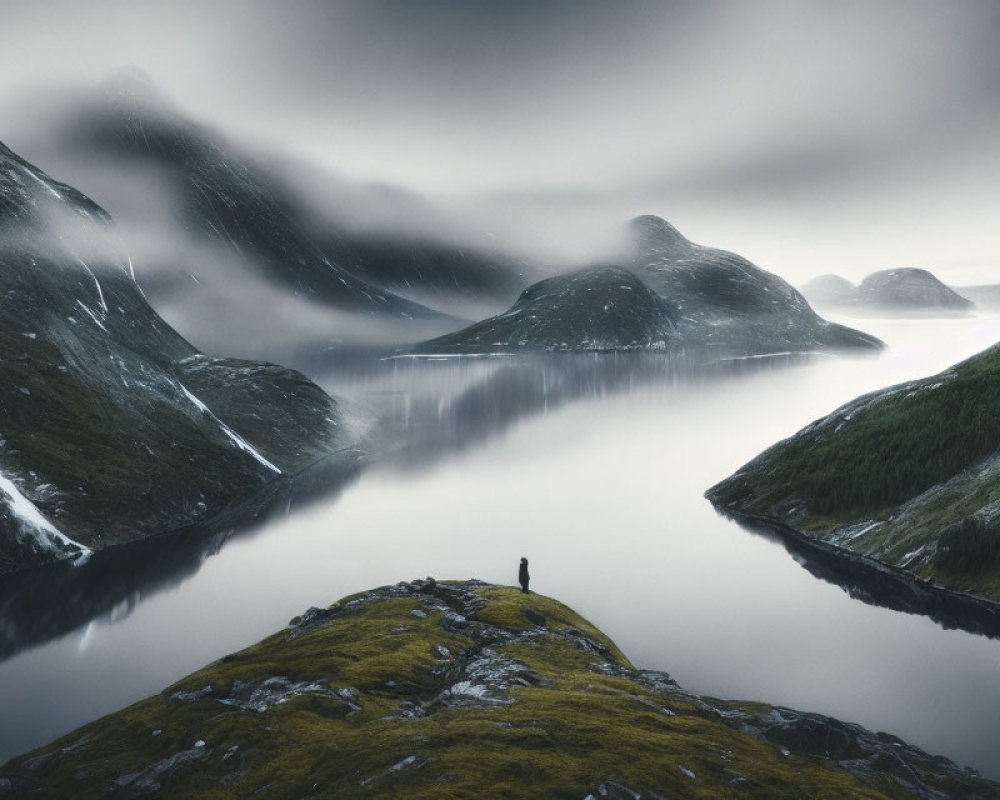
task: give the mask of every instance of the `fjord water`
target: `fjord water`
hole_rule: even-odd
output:
[[[337,370],[315,378],[381,417],[378,457],[336,497],[296,510],[197,558],[202,567],[124,598],[115,611],[58,640],[22,652],[0,665],[0,762],[162,688],[190,671],[277,630],[310,605],[324,606],[351,592],[428,575],[515,584],[519,557],[529,557],[533,590],[562,599],[609,634],[637,666],[666,670],[686,688],[724,698],[757,699],[828,714],[896,735],[1000,779],[1000,641],[942,628],[925,618],[869,606],[806,571],[779,545],[718,516],[701,493],[767,446],[863,392],[937,371],[1000,340],[1000,318],[968,318],[949,320],[845,320],[885,339],[891,349],[879,358],[788,357],[731,361],[705,368],[702,359],[612,355],[529,359],[390,360],[362,370]]]

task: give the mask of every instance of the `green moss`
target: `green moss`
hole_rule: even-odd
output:
[[[878,798],[907,796],[893,783],[865,785],[829,760],[789,755],[767,741],[725,724],[717,712],[682,690],[643,684],[610,640],[557,600],[500,587],[424,587],[402,592],[394,588],[342,601],[331,616],[309,627],[284,630],[250,648],[217,661],[157,695],[85,727],[25,758],[54,755],[31,771],[21,758],[2,769],[28,797],[103,798],[116,779],[148,768],[204,739],[206,758],[159,777],[165,797],[345,798],[580,798],[608,779],[668,797]],[[440,692],[450,686],[470,659],[483,658],[488,651],[524,665],[532,679],[515,684],[501,703],[452,706],[440,703]],[[298,694],[261,712],[219,703],[237,683],[274,676],[321,682],[332,688],[354,687],[360,711],[350,712],[339,699],[323,694]],[[445,629],[440,604],[460,605],[477,594],[487,601],[459,634]],[[729,703],[726,710],[762,721],[771,710],[767,705]],[[212,686],[212,695],[195,700],[173,698],[174,693]],[[425,702],[423,715],[406,719],[399,703]],[[544,626],[524,623],[526,611],[545,616]]]
[[[631,666],[627,659],[610,639],[590,623],[562,603],[535,593],[523,594],[519,590],[508,587],[489,587],[483,590],[483,594],[489,601],[487,607],[475,615],[476,619],[514,631],[523,631],[537,626],[539,617],[544,619],[543,625],[548,629],[561,631],[576,630],[607,648],[616,662],[624,666]]]

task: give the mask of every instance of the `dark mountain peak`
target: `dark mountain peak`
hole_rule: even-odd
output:
[[[149,75],[141,68],[133,64],[129,64],[115,70],[100,84],[99,89],[107,100],[119,108],[148,111],[169,109],[171,105],[166,95]]]
[[[691,242],[669,223],[655,215],[644,215],[629,221],[628,228],[633,248],[629,265],[649,288],[674,307],[680,316],[675,341],[696,346],[711,346],[752,354],[826,348],[841,349],[846,348],[879,349],[883,344],[873,337],[827,322],[818,316],[801,294],[779,276],[762,269],[739,254]]]
[[[369,314],[412,319],[436,319],[448,317],[365,280],[326,254],[300,222],[284,191],[267,172],[222,135],[191,120],[169,102],[151,80],[139,70],[126,67],[107,80],[101,101],[82,114],[73,133],[87,158],[97,154],[112,161],[122,183],[149,191],[150,169],[164,183],[157,188],[173,204],[177,218],[183,221],[186,233],[198,239],[198,245],[221,246],[242,264],[250,281],[279,286],[308,301]],[[133,208],[112,204],[111,211],[124,218]],[[150,226],[162,225],[162,219],[147,219]],[[219,270],[206,265],[207,274],[218,274]]]
[[[644,295],[653,296],[652,291],[633,273],[615,265],[595,265],[572,273],[554,276],[540,281],[525,289],[517,300],[515,307],[532,302],[542,297],[557,294],[595,293],[596,292],[616,294],[626,291],[637,291]]]
[[[637,258],[643,259],[663,255],[672,255],[686,251],[692,246],[690,241],[674,226],[662,218],[655,215],[647,214],[635,217],[627,223],[628,238]]]
[[[634,274],[617,266],[594,266],[573,273],[555,276],[538,282],[524,290],[514,305],[504,313],[474,324],[464,329],[418,345],[413,353],[482,353],[527,350],[554,351],[664,349],[673,336],[675,324],[673,309]]]

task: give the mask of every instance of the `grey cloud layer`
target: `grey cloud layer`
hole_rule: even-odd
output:
[[[709,227],[713,218],[698,211],[707,198],[806,196],[818,184],[841,193],[842,204],[891,180],[930,182],[957,159],[980,159],[982,176],[965,169],[969,197],[989,201],[1000,148],[993,133],[1000,119],[1000,4],[989,0],[845,0],[720,0],[716,2],[559,2],[460,0],[321,2],[107,2],[90,4],[3,2],[0,100],[29,82],[71,78],[96,81],[120,63],[137,62],[186,110],[232,131],[277,144],[350,175],[389,181],[433,191],[561,189],[637,201],[662,200],[664,213],[676,212]]]

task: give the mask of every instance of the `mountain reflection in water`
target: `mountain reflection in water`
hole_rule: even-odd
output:
[[[416,470],[464,449],[478,446],[529,416],[553,411],[577,399],[631,391],[641,386],[675,386],[693,381],[722,381],[762,370],[779,369],[823,357],[806,354],[784,354],[757,359],[717,358],[699,352],[679,355],[623,354],[557,355],[481,361],[474,359],[391,359],[353,373],[354,387],[344,387],[345,395],[361,387],[370,394],[379,381],[390,380],[396,388],[390,392],[376,391],[371,399],[380,412],[371,446],[389,463]],[[194,527],[98,553],[80,567],[59,563],[5,577],[0,594],[0,661],[83,627],[97,619],[112,623],[123,618],[147,597],[172,588],[192,576],[232,538],[259,534],[270,522],[320,498],[329,500],[357,478],[364,462],[359,457],[328,459],[291,481],[277,483],[267,493],[202,527]],[[407,390],[425,383],[428,392]]]

